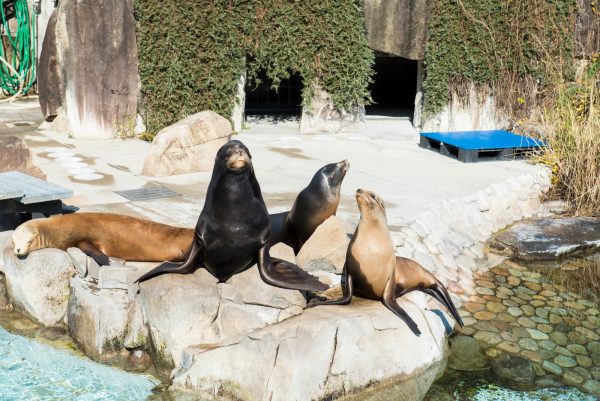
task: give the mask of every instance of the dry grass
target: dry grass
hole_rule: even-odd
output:
[[[553,182],[557,191],[568,204],[569,212],[576,215],[600,216],[600,61],[598,55],[594,55],[575,83],[558,85],[552,105],[543,112],[542,121],[548,128],[546,135],[549,145],[541,160],[550,165],[554,172]]]

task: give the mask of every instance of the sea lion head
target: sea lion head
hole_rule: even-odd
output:
[[[14,251],[17,256],[26,256],[32,251],[40,248],[40,238],[39,233],[32,221],[29,221],[16,228],[12,236],[12,240],[14,247]]]
[[[220,166],[225,172],[242,173],[249,170],[252,166],[250,153],[246,146],[241,141],[235,140],[231,140],[221,147],[218,152],[216,158],[216,165]]]
[[[379,219],[383,218],[385,222],[385,206],[383,200],[378,195],[371,191],[360,189],[356,190],[356,198],[358,206],[361,213],[361,218],[375,219]]]
[[[350,164],[347,159],[337,163],[331,163],[324,166],[317,171],[314,176],[310,186],[316,185],[326,194],[332,194],[337,197],[339,194],[342,182],[349,168]]]

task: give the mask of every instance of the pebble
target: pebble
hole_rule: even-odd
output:
[[[518,278],[513,276],[509,276],[507,279],[507,283],[511,285],[512,286],[518,286],[521,282],[522,281]]]
[[[508,307],[516,307],[518,304],[512,300],[508,299],[506,299],[502,301],[503,304]]]
[[[600,355],[600,342],[596,341],[592,341],[587,344],[587,348],[589,352],[594,353]]]
[[[508,279],[510,284],[510,280],[512,278],[522,277],[523,275],[523,273],[522,272],[518,270],[513,268],[510,268],[508,269],[512,276],[509,276]],[[515,286],[519,284],[512,284],[511,282],[511,285],[513,285]],[[519,281],[520,283],[520,278]]]
[[[592,378],[592,376],[588,370],[579,366],[572,369],[575,371],[587,380],[591,380]]]
[[[487,331],[494,332],[498,332],[498,329],[489,322],[487,321],[479,321],[478,323],[474,325],[474,328],[480,331]]]
[[[514,294],[514,292],[510,289],[503,287],[498,287],[496,290],[497,293],[500,293],[505,294],[511,296],[515,295]]]
[[[554,331],[552,326],[547,324],[538,324],[537,327],[539,330],[547,334],[548,334]]]
[[[516,296],[512,296],[514,297],[510,297],[512,298],[510,299],[519,305],[522,305],[527,304],[527,301],[524,300]]]
[[[475,313],[472,315],[476,318],[474,319],[487,321],[492,319],[496,316],[495,313],[487,311],[480,311]]]
[[[465,310],[471,313],[473,313],[484,310],[485,308],[486,307],[482,304],[481,303],[469,302],[464,307]]]
[[[549,311],[553,313],[565,317],[563,316],[567,316],[568,313],[567,312],[564,308],[557,307],[554,307],[549,309]]]
[[[525,337],[529,337],[529,333],[526,328],[520,327],[513,327],[511,330],[512,333],[516,336],[520,338]]]
[[[558,365],[564,368],[568,368],[577,366],[577,364],[576,360],[570,357],[563,355],[558,355],[554,360],[553,362]]]
[[[597,305],[592,302],[588,300],[584,299],[579,299],[577,302],[583,305],[587,308],[593,308]]]
[[[521,355],[522,355],[528,359],[533,362],[540,363],[542,362],[542,359],[540,355],[530,350],[526,350],[521,353]]]
[[[572,385],[578,385],[583,383],[584,379],[579,375],[572,370],[568,370],[562,376],[565,383],[565,384]]]
[[[463,319],[463,322],[465,326],[469,326],[473,325],[477,323],[477,320],[473,318],[469,317]]]
[[[590,370],[590,372],[593,378],[597,380],[600,380],[600,367],[592,367]]]
[[[508,313],[513,316],[518,317],[516,316],[520,316],[524,313],[523,312],[520,308],[516,307],[509,307],[507,310]]]
[[[503,322],[511,323],[515,321],[516,319],[515,317],[505,312],[501,312],[503,313],[498,314],[498,319]]]
[[[545,360],[541,363],[543,368],[551,373],[558,375],[562,374],[562,368],[558,365],[554,363]]]
[[[595,380],[589,380],[582,386],[585,391],[590,393],[596,396],[600,396],[600,382]]]
[[[501,342],[502,341],[501,337],[497,333],[485,331],[481,331],[476,333],[475,332],[474,338],[478,341],[484,342],[485,343],[489,345],[495,345]]]
[[[539,350],[539,346],[536,342],[529,338],[521,338],[518,342],[518,343],[521,347],[531,351],[535,351]]]
[[[562,355],[571,357],[575,355],[574,354],[566,348],[561,346],[557,346],[554,351],[557,353]]]
[[[482,287],[477,287],[475,290],[478,294],[483,295],[494,295],[494,291],[488,288]]]
[[[564,316],[563,319],[565,323],[572,327],[574,327],[578,326],[580,322],[576,319],[570,316]]]
[[[494,289],[496,286],[493,282],[485,280],[478,280],[477,283],[478,286],[487,288],[492,289]],[[491,293],[490,295],[492,295]]]
[[[556,295],[557,294],[553,291],[549,290],[544,290],[540,292],[539,295],[546,297],[551,297]]]
[[[516,342],[517,342],[518,338],[513,334],[509,332],[502,332],[501,335],[502,339],[509,341]]]
[[[589,357],[582,355],[576,355],[576,360],[579,365],[584,368],[588,368],[592,366],[592,361]]]
[[[577,310],[582,310],[586,307],[577,302],[567,301],[563,303],[565,304],[564,305],[570,308]]]
[[[568,344],[566,347],[568,350],[576,354],[585,355],[587,355],[587,349],[583,346],[579,344]]]
[[[588,316],[587,319],[591,324],[597,328],[600,328],[600,317],[594,316]]]
[[[600,314],[600,311],[598,309],[594,308],[591,308],[589,309],[585,312],[589,315],[595,316]]]
[[[540,307],[545,305],[545,302],[541,300],[537,299],[535,299],[531,301],[530,304],[535,307]]]
[[[535,312],[535,310],[532,306],[528,305],[525,305],[521,306],[521,308],[522,312],[523,311],[526,316],[533,316]]]
[[[584,335],[591,340],[596,341],[600,340],[600,336],[591,330],[588,329],[584,327],[576,327],[575,330],[580,333]]]
[[[553,313],[549,314],[549,317],[548,317],[551,324],[557,324],[563,321],[563,320],[560,316]]]
[[[535,309],[535,312],[536,316],[537,316],[544,319],[548,319],[549,315],[548,309],[539,307]]]
[[[550,351],[554,350],[556,348],[556,344],[553,342],[549,340],[543,340],[539,342],[539,345],[544,349]]]
[[[530,318],[522,316],[517,319],[517,323],[526,328],[535,328],[536,325]]]
[[[539,284],[535,282],[527,282],[523,284],[529,289],[536,292],[540,292],[542,290],[542,286]]]
[[[554,332],[549,335],[549,336],[552,341],[557,344],[562,345],[562,346],[567,345],[568,341],[567,337],[564,333],[560,332]]]
[[[516,297],[517,297],[522,300],[527,301],[526,303],[532,300],[532,297],[529,295],[521,291],[518,291],[515,293]]]
[[[520,347],[516,344],[514,342],[504,341],[497,345],[497,348],[503,351],[511,353],[517,353],[520,351]]]
[[[475,329],[472,327],[468,327],[464,326],[466,327],[462,327],[457,330],[458,333],[467,336],[471,336],[475,333]]]
[[[506,306],[501,303],[495,302],[489,301],[491,302],[487,302],[486,307],[487,310],[491,312],[498,313],[505,311],[507,308]]]
[[[530,328],[527,328],[527,330],[531,337],[536,340],[545,340],[549,339],[549,336],[546,334],[538,330]]]
[[[533,316],[532,315],[531,320],[539,324],[545,324],[549,323],[548,320],[541,318],[537,316]]]

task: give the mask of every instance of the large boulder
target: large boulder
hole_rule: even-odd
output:
[[[61,322],[66,314],[69,297],[69,282],[75,271],[73,265],[65,252],[53,248],[43,249],[32,252],[24,259],[19,259],[14,253],[13,246],[9,245],[4,248],[2,270],[5,275],[9,292],[13,305],[27,314],[34,320],[44,325],[55,325]]]
[[[162,373],[180,365],[183,348],[199,344],[209,345],[218,343],[229,337],[276,323],[302,312],[305,302],[303,296],[297,291],[281,289],[268,285],[261,280],[256,266],[244,272],[234,276],[225,283],[219,283],[205,268],[188,275],[163,275],[141,284],[139,295],[148,324],[157,367]]]
[[[226,391],[243,400],[286,400],[309,401],[356,390],[373,383],[394,378],[407,381],[420,376],[421,372],[443,360],[447,354],[443,322],[438,315],[423,309],[423,298],[410,294],[400,300],[401,305],[422,329],[423,335],[416,337],[405,323],[389,311],[379,301],[355,300],[350,306],[323,306],[314,308],[284,322],[229,338],[218,344],[199,344],[185,350],[181,369],[175,372],[173,381],[175,386],[185,386],[215,394]],[[403,401],[421,400],[434,379],[434,373]]]
[[[524,261],[551,261],[569,256],[584,255],[600,251],[600,219],[581,217],[546,219],[520,222],[515,224],[508,229],[497,234],[491,239],[489,245],[492,250]]]
[[[152,145],[144,163],[142,174],[148,176],[165,176],[211,170],[213,166],[215,156],[219,148],[229,140],[233,131],[231,124],[227,119],[212,111],[203,111],[187,117],[161,130],[153,140]]]
[[[324,271],[334,273],[341,274],[346,258],[347,249],[350,241],[350,237],[352,230],[344,221],[335,216],[332,216],[316,228],[315,231],[302,247],[296,257],[298,264],[304,269],[310,272]]]
[[[137,110],[138,82],[138,67],[133,0],[99,0],[91,2],[84,2],[77,0],[61,0],[49,21],[40,58],[40,103],[46,118],[50,120],[57,115],[69,134],[76,138],[89,139],[106,139],[115,137],[120,130],[122,134],[132,134]]]

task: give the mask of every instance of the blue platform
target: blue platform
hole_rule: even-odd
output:
[[[429,132],[421,133],[420,146],[429,149],[438,151],[442,154],[455,157],[459,160],[465,162],[475,162],[480,160],[484,156],[488,159],[496,159],[514,157],[523,153],[529,151],[545,146],[544,141],[525,136],[517,135],[507,131],[499,130],[488,130],[484,131]]]

